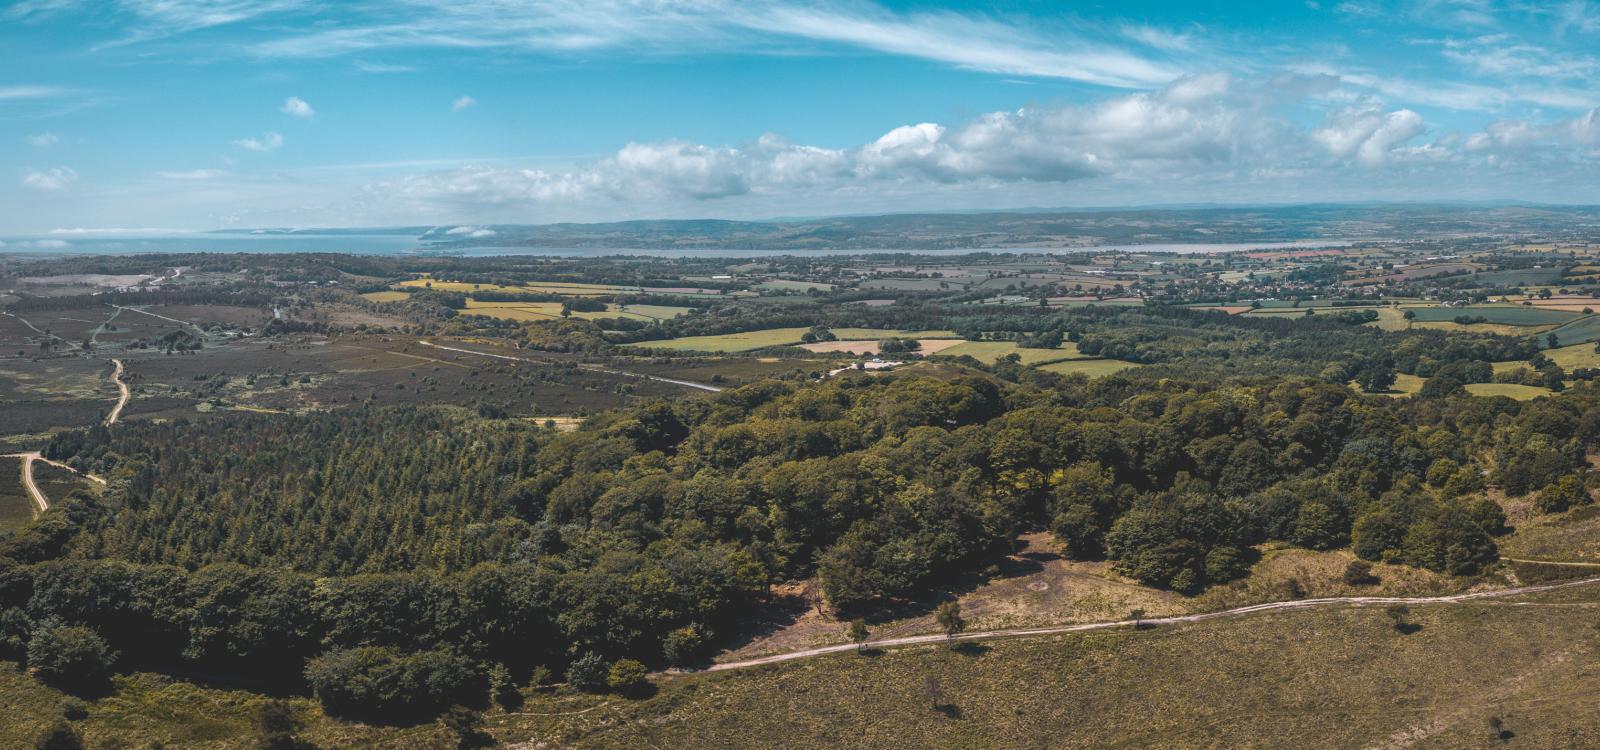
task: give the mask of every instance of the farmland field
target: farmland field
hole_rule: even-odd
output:
[[[1040,365],[1038,369],[1059,374],[1083,374],[1091,378],[1101,377],[1114,374],[1123,370],[1140,366],[1134,363],[1116,360],[1098,359],[1086,359],[1082,360],[1069,360]]]
[[[1485,397],[1503,396],[1522,401],[1552,395],[1552,391],[1542,387],[1517,384],[1497,383],[1477,383],[1467,385],[1466,390],[1473,395]]]
[[[1488,323],[1518,326],[1535,326],[1567,323],[1582,317],[1580,313],[1518,305],[1514,306],[1425,307],[1409,308],[1414,313],[1416,322],[1452,322],[1458,317],[1465,316],[1470,318],[1483,317]]]
[[[1019,355],[1022,364],[1032,364],[1067,359],[1077,359],[1083,356],[1078,351],[1075,343],[1066,342],[1056,349],[1023,348],[1010,341],[965,341],[940,353],[951,356],[969,356],[986,363],[994,362],[1012,353]]]
[[[784,279],[772,279],[753,286],[753,289],[786,292],[795,292],[804,293],[812,288],[821,292],[834,291],[835,285],[827,283],[790,280]]]
[[[403,301],[410,298],[410,293],[396,290],[387,290],[389,291],[370,292],[359,295],[366,299],[376,302],[390,302]]]
[[[1600,353],[1596,353],[1594,344],[1576,344],[1543,351],[1544,355],[1566,370],[1581,368],[1600,368]]]
[[[634,346],[685,351],[730,352],[748,351],[775,346],[798,344],[809,328],[796,327],[771,329],[718,335],[687,337],[667,340],[639,342]],[[839,340],[877,341],[889,337],[914,338],[958,338],[952,331],[899,331],[884,329],[838,328],[831,330]]]
[[[879,355],[879,342],[874,340],[838,340],[834,341],[800,344],[799,347],[815,353],[853,353],[863,355]],[[965,343],[959,339],[918,339],[920,347],[917,353],[924,355],[933,355]]]
[[[1588,316],[1564,325],[1551,331],[1558,338],[1559,345],[1572,345],[1593,342],[1600,339],[1600,316]]]
[[[469,298],[462,314],[473,314],[522,321],[552,320],[561,319],[562,304],[558,302],[520,302],[480,301]],[[687,313],[691,308],[654,305],[620,305],[616,303],[608,303],[606,311],[573,311],[570,317],[587,320],[617,318],[624,318],[645,321],[669,319]]]
[[[1559,283],[1563,274],[1563,269],[1559,267],[1550,268],[1534,268],[1484,272],[1476,273],[1473,278],[1481,284],[1489,285],[1510,286],[1549,284]]]

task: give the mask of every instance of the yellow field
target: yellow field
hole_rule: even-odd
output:
[[[1504,396],[1520,401],[1529,400],[1543,396],[1548,396],[1553,393],[1546,388],[1516,384],[1485,383],[1467,385],[1466,390],[1473,395],[1486,397],[1493,396]]]
[[[1556,325],[1520,326],[1489,323],[1479,323],[1468,325],[1459,324],[1452,321],[1414,321],[1413,327],[1467,333],[1473,333],[1492,334],[1516,337],[1538,334],[1559,327]]]
[[[1044,349],[1020,348],[1015,342],[1005,341],[968,341],[942,351],[940,354],[954,356],[970,356],[983,362],[993,362],[1013,353],[1018,354],[1022,364],[1032,364],[1067,359],[1076,359],[1084,357],[1077,350],[1076,344],[1069,342],[1054,350]]]
[[[470,293],[476,291],[486,291],[520,293],[539,293],[562,294],[572,296],[592,296],[637,291],[636,288],[587,284],[552,282],[542,282],[521,286],[512,286],[443,281],[422,278],[403,281],[399,284],[406,287],[429,288],[440,291]]]
[[[1387,392],[1368,394],[1370,395],[1382,395],[1394,397],[1410,396],[1419,393],[1426,379],[1415,375],[1400,373],[1396,373],[1396,381]],[[1354,380],[1349,384],[1352,389],[1361,390]]]
[[[410,293],[402,291],[383,291],[366,293],[359,295],[364,298],[376,302],[389,302],[404,301],[410,297]]]
[[[1134,363],[1116,360],[1096,359],[1070,360],[1040,365],[1038,369],[1059,374],[1083,374],[1091,378],[1107,376],[1138,365]]]
[[[480,301],[468,298],[465,314],[475,314],[520,321],[531,321],[560,319],[562,304],[555,302],[532,303],[521,302]],[[669,319],[686,313],[691,308],[653,305],[620,305],[612,303],[605,312],[573,312],[571,317],[586,320],[624,318],[646,321]]]
[[[1543,354],[1567,371],[1580,368],[1600,368],[1600,353],[1595,352],[1595,344],[1587,343],[1545,350]]]

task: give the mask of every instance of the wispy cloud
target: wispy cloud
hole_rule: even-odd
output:
[[[36,190],[52,192],[65,190],[73,185],[78,179],[78,174],[72,169],[68,167],[55,167],[44,169],[28,169],[24,170],[21,182],[22,186]]]
[[[32,146],[40,148],[46,148],[56,144],[61,141],[61,136],[57,133],[50,131],[44,132],[29,136],[27,139]]]
[[[22,100],[55,98],[65,96],[71,93],[72,89],[56,86],[28,85],[15,85],[11,86],[0,86],[0,101]]]
[[[222,170],[214,169],[196,169],[183,171],[158,171],[157,176],[163,179],[187,181],[210,180],[224,176],[228,174]]]
[[[357,69],[363,72],[374,74],[391,74],[415,72],[416,68],[413,66],[387,63],[364,61],[357,61],[353,64]]]
[[[286,99],[280,109],[281,112],[298,118],[307,119],[312,119],[315,115],[315,110],[307,101],[295,96],[291,96]]]
[[[266,152],[274,150],[284,145],[284,139],[281,134],[274,132],[268,132],[259,138],[251,137],[240,139],[233,141],[234,145],[250,151],[261,152]]]
[[[473,106],[477,103],[473,97],[464,95],[452,101],[452,111],[458,112]]]

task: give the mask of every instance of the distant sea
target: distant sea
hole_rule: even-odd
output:
[[[405,254],[465,256],[523,255],[586,257],[629,255],[665,257],[758,257],[784,255],[848,255],[878,253],[914,253],[928,255],[964,255],[975,250],[962,248],[873,250],[865,249],[810,250],[774,249],[653,249],[492,246],[473,247],[441,246],[406,235],[316,234],[265,234],[257,235],[196,233],[166,236],[55,235],[0,237],[0,252],[47,256],[214,252],[219,253],[281,253],[312,252],[381,255]],[[1350,246],[1358,243],[1341,240],[1304,240],[1289,242],[1190,244],[1105,245],[1068,248],[990,248],[992,252],[1036,253],[1096,251],[1198,253]]]

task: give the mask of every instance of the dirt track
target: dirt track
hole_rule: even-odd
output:
[[[1522,595],[1576,586],[1600,583],[1600,576],[1578,580],[1435,597],[1338,597],[1296,600],[1253,605],[1209,613],[1146,619],[1140,621],[1126,620],[1035,628],[1009,629],[963,633],[953,637],[936,634],[902,637],[855,644],[844,644],[808,649],[741,661],[714,664],[703,671],[728,671],[866,648],[875,648],[1052,635],[1100,630],[1136,625],[1153,626],[1189,623],[1242,616],[1262,612],[1301,609],[1329,606],[1347,606],[1457,604],[1474,600]]]
[[[722,388],[692,381],[681,380],[606,368],[595,365],[579,365],[580,368],[592,372],[636,378],[671,384],[712,392],[721,392]],[[546,364],[522,358],[447,346],[432,343],[428,341],[417,341],[422,345],[442,350],[532,364]]]
[[[29,493],[38,509],[40,514],[49,509],[49,500],[38,487],[33,476],[33,465],[36,460],[76,473],[80,472],[66,464],[44,458],[38,450],[24,453],[7,454],[3,457],[16,458],[21,459],[22,469],[22,478],[25,488]],[[85,477],[104,486],[105,480],[92,474],[84,474]]]
[[[131,391],[128,385],[123,381],[124,363],[119,359],[112,359],[115,367],[113,377],[120,391],[120,398],[105,420],[105,426],[114,425],[131,397]]]

